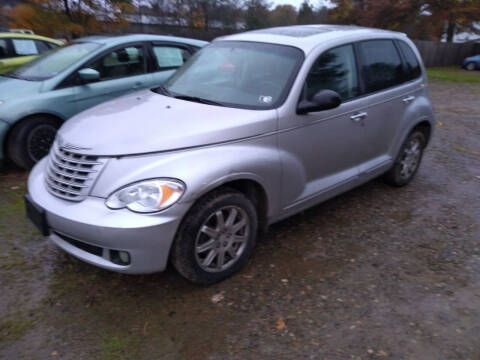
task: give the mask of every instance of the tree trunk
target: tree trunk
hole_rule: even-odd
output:
[[[454,34],[455,36],[456,25],[455,21],[451,20],[448,21],[448,22],[446,34],[447,36],[447,42],[453,42]]]

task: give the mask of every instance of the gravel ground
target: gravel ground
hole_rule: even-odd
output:
[[[127,276],[104,271],[80,262],[58,250],[41,237],[24,218],[22,198],[27,174],[13,170],[1,173],[0,181],[0,358],[11,359],[383,359],[480,359],[480,86],[435,82],[430,85],[438,122],[437,130],[416,179],[407,188],[395,189],[375,181],[275,225],[260,242],[249,265],[233,278],[211,287],[197,287],[185,281],[172,270],[150,276]]]

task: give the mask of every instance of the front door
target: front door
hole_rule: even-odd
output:
[[[334,191],[344,189],[356,180],[359,174],[358,166],[364,159],[361,149],[365,144],[363,114],[357,111],[363,104],[363,100],[358,98],[360,94],[360,87],[353,44],[348,44],[323,52],[313,65],[308,75],[304,86],[303,97],[310,99],[320,90],[327,89],[336,91],[342,97],[342,104],[336,109],[302,115],[294,115],[285,122],[280,119],[279,148],[283,154],[282,159],[285,164],[283,180],[282,191],[282,201],[284,210],[292,212],[321,199],[323,195],[327,197]]]
[[[84,66],[84,68],[91,68],[97,70],[100,74],[100,79],[95,82],[80,85],[76,86],[75,104],[78,112],[82,111],[96,105],[120,96],[149,86],[152,81],[152,75],[147,73],[147,60],[145,48],[144,44],[137,44],[116,49]]]

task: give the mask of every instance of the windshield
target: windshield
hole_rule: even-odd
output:
[[[101,45],[93,43],[76,43],[74,44],[52,50],[30,62],[23,65],[4,75],[5,76],[28,80],[44,80],[53,77],[70,66],[86,56]]]
[[[303,60],[303,52],[296,48],[287,46],[261,43],[224,41],[214,43],[198,52],[180,69],[167,81],[161,89],[163,94],[194,101],[226,106],[254,109],[271,109],[279,106],[285,99]]]

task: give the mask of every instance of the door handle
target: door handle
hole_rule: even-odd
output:
[[[134,82],[133,88],[137,89],[135,88],[139,88],[144,84],[141,82],[136,82],[135,84]]]
[[[365,119],[368,115],[368,113],[366,112],[362,112],[351,116],[350,119],[355,122],[360,122]]]
[[[402,101],[406,104],[408,104],[414,100],[415,100],[415,96],[409,96],[405,98]]]

